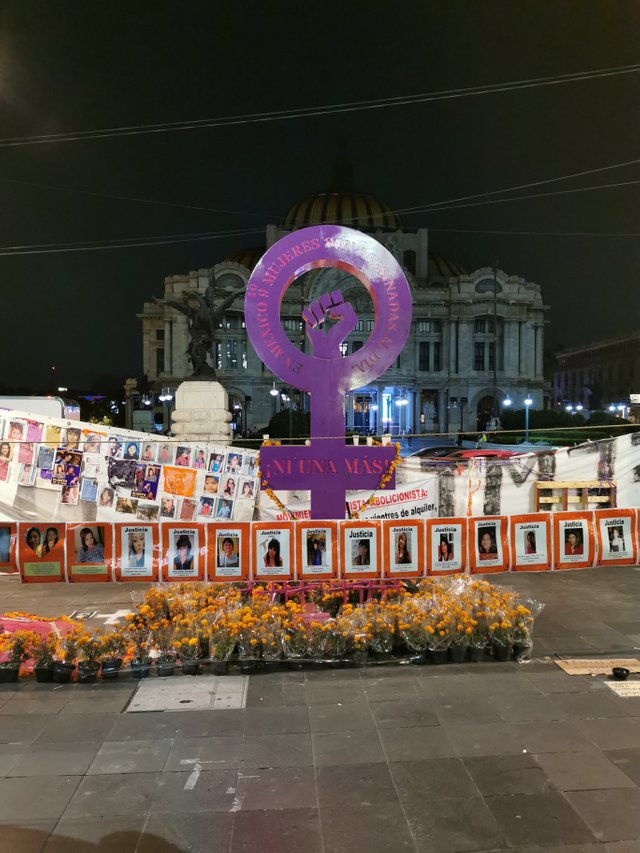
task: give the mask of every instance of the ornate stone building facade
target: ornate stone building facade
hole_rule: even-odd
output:
[[[519,408],[526,397],[532,397],[534,409],[543,407],[543,372],[544,306],[539,285],[488,267],[468,273],[458,264],[429,252],[428,229],[406,229],[390,207],[367,194],[334,192],[314,194],[291,208],[281,224],[266,227],[266,246],[270,246],[288,232],[311,224],[338,223],[357,228],[375,237],[392,252],[407,274],[413,297],[412,332],[398,361],[373,385],[349,393],[346,408],[346,427],[364,432],[429,433],[482,429],[507,397]],[[189,339],[186,318],[164,302],[192,289],[203,293],[211,281],[221,297],[245,285],[264,248],[232,255],[211,268],[165,278],[162,298],[145,304],[142,312],[144,369],[155,392],[175,387],[192,372],[186,354]],[[219,379],[228,391],[238,430],[262,429],[281,405],[308,408],[309,400],[294,389],[285,388],[261,363],[247,340],[243,314],[243,300],[241,296],[226,313],[223,328],[219,330],[212,357]],[[334,267],[309,271],[288,289],[281,311],[281,321],[291,340],[302,348],[306,346],[301,310],[322,293],[339,289],[354,306],[361,322],[343,345],[346,353],[360,349],[371,330],[374,318],[372,301],[361,283],[347,273]]]

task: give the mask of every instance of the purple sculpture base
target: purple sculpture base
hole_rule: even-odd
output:
[[[312,442],[311,446],[264,446],[260,452],[260,466],[262,477],[273,490],[309,490],[311,494],[311,518],[329,520],[345,519],[345,492],[349,490],[376,490],[395,459],[395,448],[390,446],[362,447],[348,446],[338,438]],[[395,488],[395,469],[388,483],[388,488]]]

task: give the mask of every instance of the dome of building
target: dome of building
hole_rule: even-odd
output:
[[[291,207],[282,221],[281,227],[295,229],[318,224],[339,224],[356,228],[361,230],[384,229],[397,230],[402,228],[402,223],[400,218],[387,203],[383,202],[371,195],[357,191],[329,191],[312,194]]]
[[[429,283],[440,281],[446,282],[451,277],[467,275],[467,271],[459,264],[455,261],[449,258],[431,253],[428,254],[428,279]]]
[[[266,247],[252,247],[254,248],[241,249],[231,254],[224,258],[225,262],[237,263],[252,271],[266,251]]]

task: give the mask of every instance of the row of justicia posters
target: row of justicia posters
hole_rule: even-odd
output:
[[[0,571],[19,571],[23,582],[142,581],[216,580],[220,581],[403,578],[466,573],[481,574],[509,571],[536,571],[638,563],[638,511],[634,509],[601,510],[486,517],[426,519],[392,521],[179,522],[149,523],[43,523],[24,522],[0,524]]]

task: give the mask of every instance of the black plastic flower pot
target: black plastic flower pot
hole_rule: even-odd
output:
[[[463,663],[467,660],[468,654],[468,646],[464,645],[455,645],[450,647],[449,651],[449,655],[450,659],[453,663]]]
[[[55,661],[53,665],[52,679],[54,683],[64,684],[69,682],[73,673],[75,670],[75,663],[69,663],[62,661]]]
[[[513,646],[510,644],[497,644],[497,643],[493,645],[493,653],[495,661],[503,662],[508,661],[511,659],[513,651]]]
[[[471,646],[469,650],[469,660],[472,662],[481,662],[485,660],[486,652],[486,646]]]
[[[46,664],[42,665],[34,665],[34,674],[37,683],[51,683],[53,680],[53,664]]]
[[[430,659],[433,664],[440,665],[446,663],[447,659],[447,649],[429,649],[429,655]]]
[[[7,662],[7,663],[0,664],[0,683],[13,683],[18,682],[20,665],[19,663],[11,663]]]
[[[166,660],[156,659],[156,672],[158,677],[164,678],[173,676],[175,672],[175,659]]]
[[[210,665],[212,674],[217,675],[225,675],[228,673],[229,661],[227,660],[221,660],[219,661],[213,660]]]
[[[256,672],[257,666],[257,660],[242,660],[241,658],[240,662],[240,671],[245,674],[252,674]]]
[[[96,682],[98,673],[101,665],[96,661],[89,662],[78,662],[78,684],[92,684]]]
[[[131,661],[131,673],[132,677],[136,679],[140,679],[148,677],[150,673],[151,665],[149,661]]]
[[[106,658],[102,661],[101,674],[103,680],[112,680],[117,679],[123,662],[121,658]]]
[[[194,675],[192,676],[201,675],[202,667],[200,662],[196,660],[182,660],[181,664],[182,666],[182,671],[183,675]]]

